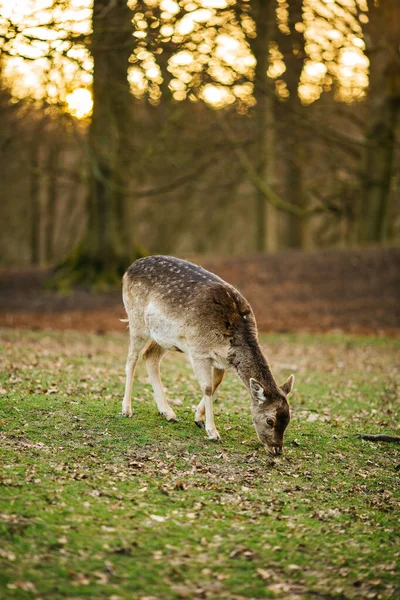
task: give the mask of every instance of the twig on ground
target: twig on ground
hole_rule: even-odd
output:
[[[392,436],[380,434],[373,435],[371,434],[359,434],[358,437],[368,441],[376,441],[393,442],[400,443],[400,436]]]

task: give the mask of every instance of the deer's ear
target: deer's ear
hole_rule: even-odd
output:
[[[252,399],[260,404],[264,403],[266,401],[266,397],[265,392],[263,386],[259,383],[253,378],[250,378],[249,383],[250,390],[252,398]]]
[[[292,391],[294,382],[294,376],[295,375],[291,374],[285,383],[283,383],[280,387],[280,389],[285,393],[283,394],[287,395]]]

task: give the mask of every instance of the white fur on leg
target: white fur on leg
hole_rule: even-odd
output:
[[[206,420],[206,431],[209,438],[213,441],[220,441],[221,439],[214,422],[213,406],[212,401],[212,396],[204,396],[203,400],[205,404]]]
[[[196,411],[194,417],[194,421],[199,428],[204,429],[206,425],[205,421],[206,407],[204,400],[202,398],[198,404],[196,408]]]
[[[160,371],[159,366],[162,355],[156,355],[145,358],[146,366],[148,374],[154,393],[156,403],[160,414],[166,417],[168,421],[177,421],[176,415],[172,408],[168,404],[160,378]]]
[[[159,413],[167,418],[167,420],[176,421],[177,419],[175,412],[173,410],[168,404],[166,400],[162,386],[158,385],[158,381],[152,378],[149,372],[149,377],[153,387],[156,402]]]
[[[133,354],[129,354],[128,359],[126,365],[126,381],[124,398],[122,404],[122,415],[127,417],[131,417],[132,415],[131,398],[132,394],[133,378],[135,367],[137,361],[138,355],[137,353]]]
[[[147,339],[139,336],[131,336],[129,350],[126,365],[126,381],[124,398],[122,404],[122,415],[128,417],[132,417],[132,409],[131,402],[133,382],[135,369],[140,352]]]
[[[204,405],[205,411],[205,426],[208,437],[214,441],[219,441],[220,437],[215,425],[214,420],[212,400],[213,383],[212,380],[212,365],[211,360],[191,355],[190,357],[193,369],[199,381],[203,395],[202,400],[198,406],[196,412],[196,423],[197,421],[197,415],[201,415]]]
[[[197,406],[195,414],[195,423],[199,425],[205,422],[205,402],[203,398]]]

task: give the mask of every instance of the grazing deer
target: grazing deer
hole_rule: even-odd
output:
[[[126,385],[121,414],[128,417],[132,416],[131,400],[134,369],[141,351],[147,345],[143,355],[159,412],[170,421],[177,421],[175,413],[168,404],[160,378],[160,362],[168,350],[186,352],[201,386],[202,398],[195,412],[195,425],[205,428],[209,438],[214,441],[221,441],[214,422],[212,397],[223,378],[226,369],[233,368],[244,384],[250,390],[252,418],[259,439],[269,453],[277,455],[282,453],[283,435],[290,419],[290,414],[287,396],[292,390],[294,379],[292,374],[280,388],[276,383],[258,342],[256,321],[250,305],[236,289],[217,276],[192,263],[169,256],[151,256],[137,260],[129,267],[123,278],[123,301],[128,317],[130,337],[130,344],[126,367]]]

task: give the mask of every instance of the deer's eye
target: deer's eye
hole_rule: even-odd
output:
[[[267,424],[272,427],[274,426],[274,420],[271,418],[267,418],[266,421]]]

